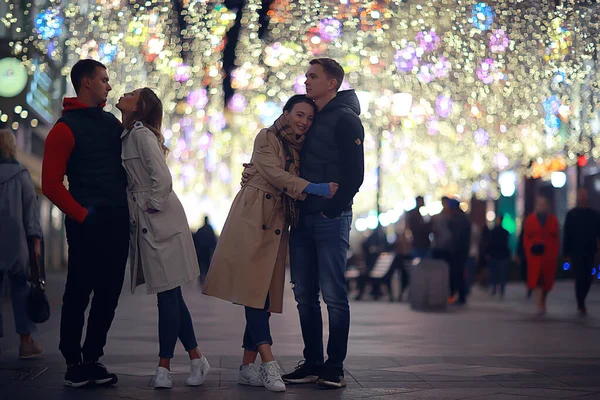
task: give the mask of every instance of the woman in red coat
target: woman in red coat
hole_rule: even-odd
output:
[[[525,221],[523,244],[527,260],[528,270],[527,284],[529,289],[540,288],[538,295],[538,314],[543,315],[546,311],[546,299],[547,295],[552,288],[555,280],[560,247],[559,232],[559,226],[557,218],[549,212],[549,202],[547,198],[540,196],[536,199],[536,210],[534,214],[529,215]]]

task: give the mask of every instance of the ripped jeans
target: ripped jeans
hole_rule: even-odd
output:
[[[299,313],[302,333],[305,347],[304,356],[307,366],[318,366],[323,365],[337,373],[343,374],[343,363],[347,355],[350,315],[345,274],[350,231],[352,220],[352,213],[348,211],[336,218],[330,219],[320,214],[301,216],[297,226],[292,228],[290,238],[290,261],[292,285]],[[319,296],[320,291],[328,310],[329,320],[329,341],[327,347],[328,360],[324,364],[323,341],[323,324]]]

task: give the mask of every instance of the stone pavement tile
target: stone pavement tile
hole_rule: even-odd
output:
[[[425,389],[430,389],[434,387],[429,383],[421,381],[417,382],[396,382],[398,381],[390,382],[364,382],[360,382],[360,385],[365,388],[393,388],[404,389],[408,391],[415,391]]]
[[[542,397],[548,399],[560,399],[571,398],[584,395],[589,394],[589,392],[573,389],[554,389],[546,388],[548,389],[540,388],[522,388],[518,389],[505,389],[501,392],[510,395],[531,396],[535,396]]]
[[[360,383],[367,382],[418,382],[423,380],[418,377],[414,374],[408,373],[395,372],[379,371],[356,371],[352,372],[352,376]]]
[[[534,380],[547,379],[547,377],[537,372],[523,369],[521,373],[486,373],[484,376],[488,379],[495,381],[501,381],[506,380],[511,381],[518,380],[522,381],[527,380]]]
[[[570,386],[575,387],[593,387],[600,388],[600,378],[591,376],[587,377],[573,376],[563,376],[556,379]]]
[[[484,382],[488,382],[489,380],[482,376],[462,376],[446,375],[436,374],[418,373],[414,374],[424,381],[429,382],[447,382],[451,381],[460,382],[472,382],[477,381]]]
[[[531,370],[513,368],[499,367],[489,367],[473,365],[446,363],[442,363],[438,364],[425,364],[392,368],[386,369],[386,371],[394,371],[403,372],[422,373],[435,374],[451,376],[457,376],[472,377],[502,374],[513,374],[527,372]]]
[[[469,399],[477,397],[482,399],[484,398],[488,398],[502,391],[502,388],[447,388],[439,389],[436,388],[432,389],[427,389],[410,392],[404,394],[398,399],[407,400],[456,400]]]
[[[509,381],[511,380],[493,381],[504,388],[570,388],[570,386],[562,382],[557,380],[547,379],[542,379],[538,380],[519,380]]]
[[[483,381],[428,381],[427,383],[431,385],[434,388],[440,388],[438,389],[447,388],[501,388],[502,386],[497,383],[489,381]]]
[[[547,398],[538,396],[520,395],[501,393],[497,394],[483,396],[467,397],[464,399],[473,400],[547,400]]]

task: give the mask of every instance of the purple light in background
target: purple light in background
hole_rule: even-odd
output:
[[[473,134],[475,142],[478,146],[487,146],[489,142],[489,135],[485,129],[481,128],[479,128]]]
[[[208,98],[206,89],[198,89],[191,91],[188,95],[186,100],[189,105],[194,107],[198,110],[204,109],[208,102]]]
[[[419,68],[419,72],[417,75],[418,79],[425,83],[429,83],[435,79],[435,77],[432,70],[433,70],[433,65],[430,63],[426,63],[428,64],[423,65]]]
[[[494,155],[494,157],[493,162],[495,167],[499,170],[503,170],[507,169],[510,164],[510,162],[507,156],[503,153],[498,153]]]
[[[432,71],[436,78],[444,78],[448,76],[451,68],[451,63],[445,57],[441,56],[439,60],[433,65]]]
[[[205,151],[209,149],[211,145],[213,140],[211,135],[207,131],[200,136],[200,137],[198,141],[198,145],[200,149]]]
[[[408,72],[412,71],[414,67],[418,65],[419,59],[418,61],[417,51],[413,45],[408,45],[405,49],[399,50],[396,53],[394,58],[397,69],[402,72]]]
[[[481,62],[480,66],[477,70],[476,73],[479,79],[486,84],[492,84],[494,81],[494,62],[490,57]]]
[[[301,76],[296,77],[293,87],[294,92],[297,94],[306,94],[306,89],[305,85],[306,77],[303,75],[299,75]]]
[[[493,53],[497,53],[504,52],[508,48],[510,41],[507,33],[502,29],[497,30],[493,31],[490,37],[489,42],[489,47]]]
[[[180,63],[175,69],[174,78],[177,82],[185,82],[189,80],[191,76],[191,70],[190,66],[184,63]]]
[[[453,102],[450,96],[440,94],[437,98],[436,101],[436,111],[439,116],[443,118],[447,118],[450,114],[452,109],[453,103]]]
[[[237,93],[232,96],[228,103],[228,107],[231,111],[236,112],[243,112],[247,106],[247,102],[244,96],[240,94]]]
[[[319,34],[322,40],[328,42],[338,38],[342,35],[342,24],[339,20],[332,18],[326,18],[318,22],[318,28]]]
[[[421,48],[426,52],[431,52],[437,49],[441,43],[441,39],[434,30],[430,30],[426,32],[420,32],[416,35],[416,39],[418,43],[420,48]]]
[[[439,123],[437,119],[429,119],[426,124],[428,129],[428,134],[433,136],[438,134],[439,132]]]
[[[209,124],[209,129],[214,132],[215,131],[219,132],[219,131],[223,130],[226,126],[226,119],[223,113],[219,112],[217,112],[211,117],[209,119],[208,126]]]

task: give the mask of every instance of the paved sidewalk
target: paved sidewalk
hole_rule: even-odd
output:
[[[115,388],[73,389],[62,386],[64,365],[57,348],[63,275],[51,275],[48,289],[53,308],[53,316],[49,322],[40,326],[36,338],[47,348],[45,359],[23,362],[16,360],[18,343],[14,331],[10,306],[6,301],[2,304],[6,337],[0,341],[3,352],[0,356],[0,400],[57,399],[215,399],[353,399],[373,397],[380,399],[427,399],[444,400],[473,399],[600,399],[600,285],[593,286],[589,301],[590,316],[582,319],[575,314],[573,282],[559,282],[549,298],[549,314],[542,318],[534,317],[534,300],[526,300],[523,285],[511,285],[504,300],[493,298],[476,288],[468,307],[453,309],[446,313],[420,313],[412,311],[406,303],[370,302],[351,302],[352,321],[349,354],[346,364],[348,388],[334,391],[319,389],[312,385],[290,386],[284,394],[269,393],[264,389],[237,386],[237,370],[241,357],[241,340],[244,324],[242,308],[201,295],[198,285],[190,284],[185,289],[185,296],[192,313],[201,350],[214,366],[205,385],[199,388],[184,387],[188,361],[180,345],[173,365],[175,388],[170,391],[155,391],[149,385],[158,359],[156,298],[140,293],[133,296],[124,290],[103,361],[113,371],[119,374],[120,382]],[[288,286],[286,290],[285,314],[272,317],[272,330],[275,342],[274,351],[286,371],[293,370],[302,353],[302,342],[295,304]]]

